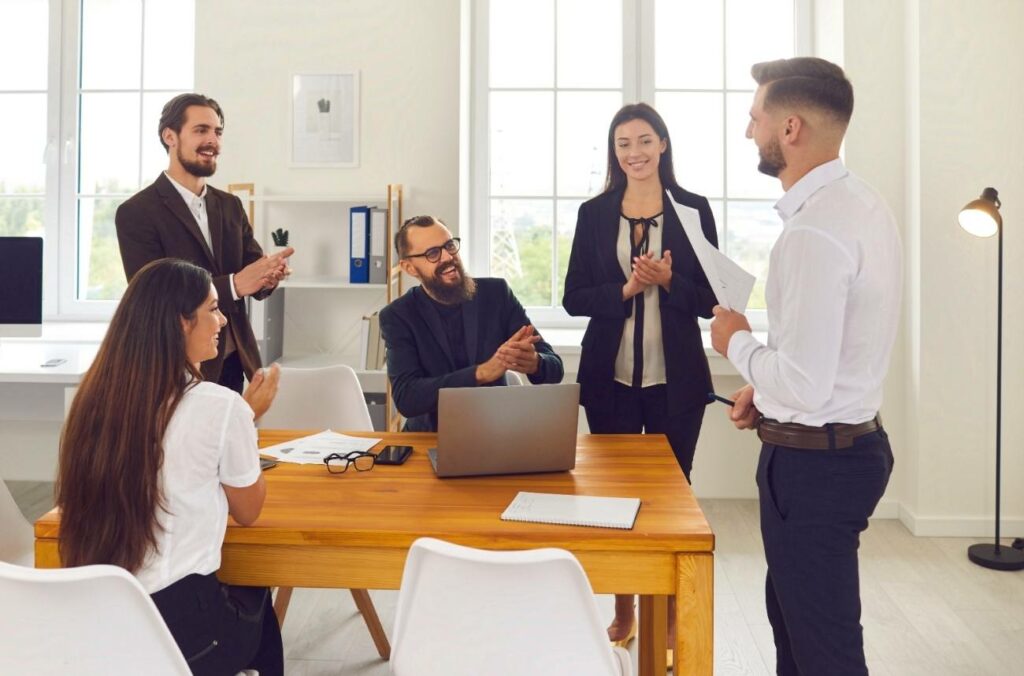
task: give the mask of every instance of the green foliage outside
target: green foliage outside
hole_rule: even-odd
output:
[[[88,252],[89,274],[86,289],[79,289],[79,298],[86,300],[118,300],[127,286],[117,243],[114,221],[114,213],[124,198],[106,199],[84,200],[80,208],[83,215],[92,207],[92,237],[90,242],[80,242],[80,250]],[[0,197],[0,236],[45,236],[44,219],[45,197]],[[129,192],[125,188],[110,182],[99,187],[99,192],[110,193]],[[6,192],[6,187],[0,182],[0,193]]]
[[[96,199],[94,203],[92,239],[89,249],[89,275],[86,289],[78,292],[88,300],[116,300],[120,298],[127,285],[117,241],[114,219],[117,208],[126,198]]]

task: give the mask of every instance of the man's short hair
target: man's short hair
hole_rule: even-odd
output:
[[[213,99],[197,93],[185,93],[175,97],[166,103],[162,110],[158,132],[160,139],[165,151],[169,151],[169,147],[163,138],[162,134],[165,129],[171,129],[179,134],[186,120],[187,110],[190,106],[200,106],[209,107],[217,113],[222,127],[224,126],[224,115],[218,103]]]
[[[852,115],[854,99],[852,86],[841,67],[822,59],[813,57],[797,57],[753,64],[750,74],[759,85],[766,86],[764,102],[765,109],[789,106],[801,106],[814,108],[829,114],[845,128]]]
[[[445,223],[438,218],[428,215],[419,215],[406,220],[395,234],[394,239],[395,248],[399,258],[404,258],[408,253],[408,230],[412,227],[428,227],[434,225],[445,225]]]

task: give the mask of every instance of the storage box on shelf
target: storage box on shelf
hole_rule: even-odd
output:
[[[288,366],[309,367],[346,363],[355,369],[365,392],[385,392],[386,429],[397,429],[400,423],[384,370],[366,370],[352,354],[309,350],[305,353],[291,354],[284,352],[283,339],[284,300],[290,294],[307,290],[344,290],[346,307],[359,309],[358,317],[373,313],[403,293],[403,281],[392,246],[393,234],[402,222],[403,188],[402,184],[388,184],[383,195],[305,195],[258,192],[254,183],[229,184],[228,190],[239,197],[246,207],[256,238],[268,253],[274,249],[271,233],[279,228],[289,231],[288,245],[297,249],[291,264],[295,271],[270,298],[279,297],[275,302],[250,303],[250,316],[266,360],[277,359]],[[383,283],[352,283],[349,278],[350,242],[349,209],[360,205],[383,207],[385,213],[384,260],[387,281]]]

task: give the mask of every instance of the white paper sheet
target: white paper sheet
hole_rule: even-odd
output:
[[[332,453],[338,453],[342,455],[355,451],[367,451],[382,440],[378,438],[368,438],[348,436],[329,430],[272,446],[260,449],[260,453],[274,458],[282,462],[301,464],[321,464],[326,456]]]
[[[725,302],[719,302],[722,306],[740,313],[745,312],[756,278],[716,248],[708,245],[708,249],[712,252],[712,256],[718,276],[718,288],[722,293],[716,293],[716,298],[725,297]]]
[[[710,244],[704,236],[698,211],[675,202],[670,192],[665,191],[674,208],[686,235],[708,280],[719,305],[743,313],[746,307],[756,278]]]

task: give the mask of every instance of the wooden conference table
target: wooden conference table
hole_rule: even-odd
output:
[[[281,464],[266,473],[267,499],[259,520],[249,528],[229,523],[219,576],[225,582],[250,585],[378,589],[398,589],[409,546],[419,537],[428,536],[472,547],[501,550],[553,547],[568,549],[579,559],[596,593],[640,593],[640,675],[665,674],[667,595],[677,596],[676,675],[711,675],[713,662],[713,534],[663,436],[619,435],[580,435],[576,467],[572,472],[440,480],[434,476],[426,451],[435,444],[436,434],[363,433],[384,438],[384,443],[414,446],[414,453],[403,466],[376,466],[370,471],[330,475],[323,466]],[[520,490],[600,496],[640,497],[643,503],[631,531],[502,521],[499,516]],[[37,567],[59,567],[56,540],[60,515],[54,509],[35,523]],[[260,430],[260,446],[283,442],[311,432]]]

